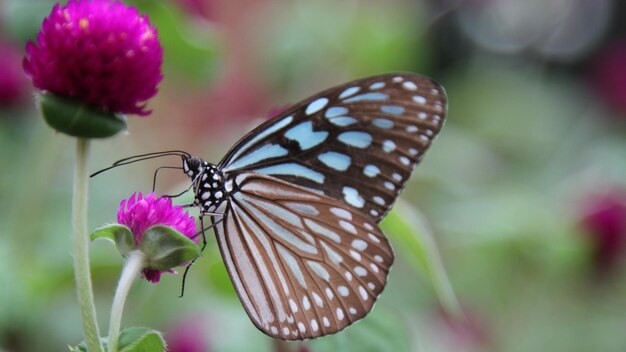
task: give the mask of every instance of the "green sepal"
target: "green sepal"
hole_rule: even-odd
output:
[[[66,134],[72,136],[84,138],[103,138],[112,136],[121,131],[126,129],[126,119],[124,115],[107,112],[99,108],[74,99],[63,97],[50,93],[41,93],[38,97],[38,101],[43,116],[48,125],[58,131]]]
[[[155,330],[143,327],[133,327],[123,330],[120,334],[118,348],[119,352],[161,352],[165,351],[166,343],[161,333]],[[87,347],[84,341],[75,347],[70,347],[70,352],[87,352]],[[102,340],[105,350],[108,350],[108,342],[106,338]]]
[[[181,233],[170,227],[158,225],[147,229],[138,248],[146,255],[146,262],[145,267],[162,271],[166,271],[187,262],[199,257],[201,252],[199,246],[192,240]]]
[[[114,242],[120,253],[124,257],[126,257],[128,253],[132,251],[137,249],[131,229],[124,225],[118,224],[114,224],[112,225],[108,225],[100,228],[91,233],[90,237],[92,241],[99,238],[104,238],[112,240]]]

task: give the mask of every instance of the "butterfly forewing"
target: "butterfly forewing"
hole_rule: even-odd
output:
[[[238,173],[251,171],[268,175],[309,188],[315,192],[334,198],[372,217],[378,223],[389,210],[410,174],[442,127],[447,107],[445,92],[442,87],[430,79],[414,74],[394,74],[377,76],[348,83],[322,92],[309,98],[255,129],[234,146],[220,163],[220,167],[227,176],[235,177]]]
[[[348,206],[343,202],[271,176],[252,173],[242,173],[230,181],[237,190],[217,211],[224,212],[224,220],[216,225],[216,236],[229,274],[250,318],[259,329],[273,337],[290,340],[312,338],[337,332],[365,316],[370,310],[385,286],[388,272],[394,258],[391,247],[374,220]]]

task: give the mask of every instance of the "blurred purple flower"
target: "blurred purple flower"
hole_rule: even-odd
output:
[[[626,39],[615,42],[604,48],[596,58],[591,69],[591,78],[592,84],[607,104],[619,112],[626,113]]]
[[[21,62],[22,54],[12,45],[5,43],[0,43],[0,106],[10,106],[16,104],[25,96],[26,90],[26,83],[21,66]]]
[[[43,22],[42,27],[36,38],[36,42],[29,42],[26,47],[26,56],[23,62],[24,70],[31,79],[36,88],[63,96],[75,98],[105,109],[112,112],[145,115],[150,114],[145,108],[145,101],[157,94],[157,85],[162,79],[161,68],[163,52],[159,42],[156,29],[151,25],[147,17],[140,15],[135,8],[129,7],[118,1],[102,0],[83,1],[79,0],[70,0],[66,6],[55,5],[50,14]]]
[[[626,190],[620,189],[605,195],[594,195],[585,200],[582,218],[582,225],[594,248],[594,261],[597,268],[601,270],[610,269],[620,260],[623,255],[626,243]]]
[[[149,228],[156,225],[168,226],[173,228],[198,243],[199,237],[193,238],[196,232],[196,224],[194,218],[184,211],[181,206],[173,206],[170,198],[161,197],[157,199],[154,193],[150,193],[144,198],[141,193],[134,194],[127,200],[123,200],[120,204],[117,216],[117,222],[130,228],[137,245],[142,241],[145,231]],[[161,271],[152,269],[143,269],[142,274],[143,278],[154,283],[158,282],[162,273]]]
[[[173,328],[171,328],[165,336],[168,345],[167,352],[206,352],[210,351],[209,341],[206,337],[206,331],[203,327],[208,324],[207,320],[200,317],[189,317],[177,323]]]

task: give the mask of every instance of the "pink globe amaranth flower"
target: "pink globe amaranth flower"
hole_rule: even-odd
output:
[[[137,10],[118,1],[102,0],[81,1],[77,0],[70,0],[66,6],[55,5],[50,14],[44,21],[35,42],[29,42],[26,47],[26,55],[23,62],[24,71],[32,80],[36,88],[62,96],[75,98],[111,112],[144,115],[150,114],[145,108],[145,101],[157,94],[157,85],[162,79],[161,69],[163,52],[158,39],[156,30],[150,23],[147,17],[139,14]]]
[[[593,256],[594,264],[601,274],[614,267],[624,255],[624,251],[626,248],[626,190],[620,189],[614,190],[609,193],[604,195],[596,195],[590,196],[584,201],[581,222],[583,228],[593,247]]]
[[[157,198],[153,192],[144,197],[141,193],[135,193],[127,200],[121,201],[117,215],[117,222],[130,228],[133,234],[135,242],[138,246],[141,242],[144,234],[147,229],[153,226],[162,225],[171,227],[197,243],[199,242],[199,237],[194,238],[196,231],[196,224],[194,218],[184,211],[181,206],[173,206],[171,199],[163,197]],[[142,276],[147,280],[154,283],[158,282],[162,273],[161,271],[147,268],[142,271]]]
[[[210,339],[207,335],[207,330],[206,326],[211,324],[211,322],[207,316],[193,315],[189,315],[177,322],[172,328],[168,329],[165,335],[165,338],[167,342],[167,352],[207,352],[212,350],[210,343]]]

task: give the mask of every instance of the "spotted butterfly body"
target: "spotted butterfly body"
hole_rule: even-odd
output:
[[[229,274],[245,310],[255,325],[266,334],[279,339],[294,340],[313,338],[337,332],[364,317],[371,309],[384,288],[394,257],[390,244],[377,225],[390,209],[412,171],[442,127],[447,105],[444,89],[433,80],[414,74],[390,74],[371,77],[347,83],[314,95],[259,126],[240,140],[216,166],[193,156],[183,156],[183,169],[192,180],[196,203],[200,208],[201,216],[208,214],[213,222],[218,244]]]

